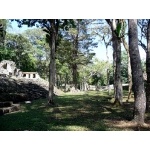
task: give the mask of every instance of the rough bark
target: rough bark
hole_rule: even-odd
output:
[[[128,81],[129,85],[128,92],[128,97],[127,101],[131,98],[132,90],[132,77],[131,68],[131,64],[130,60],[131,62],[129,52],[127,52],[128,60]]]
[[[134,99],[135,99],[134,106],[134,120],[138,123],[136,124],[142,125],[144,123],[144,119],[146,104],[145,88],[144,87],[143,75],[142,70],[140,56],[138,46],[138,35],[137,24],[137,20],[131,19],[128,20],[129,34],[129,52],[131,60],[132,78],[133,83]]]
[[[146,93],[147,105],[147,109],[148,113],[150,110],[149,111],[150,107],[150,19],[148,23],[147,34],[147,47],[146,62],[146,66],[147,78],[146,89]]]
[[[122,105],[122,101],[123,93],[122,89],[121,76],[121,42],[120,38],[116,35],[116,29],[118,21],[117,23],[116,19],[114,19],[111,21],[110,19],[106,19],[106,21],[110,26],[112,31],[112,35],[113,49],[113,60],[114,76],[114,96],[115,100],[114,104],[117,104]]]
[[[110,95],[110,87],[109,83],[110,79],[110,71],[111,70],[107,69],[107,83],[108,95]]]
[[[123,92],[122,89],[121,74],[121,43],[120,39],[118,39],[114,34],[113,36],[113,49],[116,57],[115,64],[116,65],[115,68],[115,77],[114,75],[115,82],[114,86],[115,92],[115,100],[114,104],[117,104],[122,105]]]
[[[73,85],[75,88],[76,90],[77,84],[77,66],[76,62],[73,62],[71,66],[72,70],[72,75],[73,81]],[[73,52],[73,56],[74,58],[74,53],[76,52]]]
[[[51,40],[50,45],[51,49],[50,54],[50,63],[49,78],[49,88],[48,103],[50,104],[54,104],[53,95],[54,97],[54,93],[55,77],[55,54],[56,48],[55,50],[56,42],[56,35],[55,24],[55,20],[53,20],[55,19],[51,20]]]
[[[5,27],[6,29],[6,24],[0,23],[0,47],[6,48],[5,47],[5,41],[6,31]]]
[[[106,51],[107,63],[108,63],[107,66],[108,64],[107,71],[107,85],[108,91],[108,95],[110,95],[110,84],[109,86],[110,78],[110,74],[109,63],[109,59],[107,45],[106,47]]]
[[[73,42],[74,49],[73,50],[73,60],[74,62],[72,65],[72,70],[73,68],[72,72],[73,70],[72,76],[73,74],[73,83],[76,90],[77,88],[78,84],[77,86],[78,82],[77,84],[78,80],[78,74],[77,67],[78,69],[77,64],[77,63],[78,62],[74,61],[75,60],[77,59],[78,55],[78,44],[79,40],[78,42],[79,27],[79,20],[77,23],[77,33]]]
[[[67,81],[68,75],[66,73],[65,78],[65,92],[67,92]]]
[[[131,98],[132,90],[132,79],[131,66],[130,59],[129,50],[129,46],[125,40],[125,38],[122,38],[122,41],[125,49],[126,49],[128,61],[128,85],[129,83],[128,92],[128,97],[127,101]]]
[[[73,80],[73,84],[76,90],[77,88],[77,83],[78,75],[77,68],[77,64],[76,63],[72,65],[72,70]]]
[[[80,91],[83,91],[83,82],[81,80],[80,85]]]
[[[62,75],[60,73],[59,78],[59,88],[62,88]]]
[[[113,50],[113,73],[114,85],[113,83],[114,87],[114,97],[115,99],[116,87],[115,89],[116,85],[115,79],[116,65],[116,52],[117,51]]]

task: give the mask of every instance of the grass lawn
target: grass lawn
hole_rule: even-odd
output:
[[[114,131],[125,130],[130,131],[137,130],[136,126],[131,122],[133,115],[133,99],[127,103],[126,100],[126,96],[124,98],[124,103],[123,107],[116,107],[112,105],[113,100],[110,95],[109,97],[106,92],[97,92],[93,91],[93,92],[82,93],[79,95],[69,95],[67,94],[63,96],[55,97],[56,106],[47,106],[47,100],[45,99],[36,100],[29,104],[21,104],[21,111],[16,113],[9,114],[3,115],[5,116],[0,116],[0,131],[22,131],[26,130],[33,131]],[[146,125],[140,130],[150,130],[149,121],[149,114],[146,114]],[[125,91],[124,95],[128,95]]]

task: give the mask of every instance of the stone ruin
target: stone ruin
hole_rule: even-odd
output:
[[[1,76],[5,76],[14,75],[14,74],[17,70],[16,71],[16,66],[14,62],[12,61],[6,60],[4,60],[0,62],[0,74]]]
[[[16,66],[15,62],[8,60],[4,60],[0,62],[0,79],[1,77],[0,84],[0,116],[4,114],[13,112],[21,110],[20,109],[20,104],[15,103],[18,101],[26,101],[28,100],[26,97],[28,93],[28,95],[31,94],[26,92],[22,93],[17,93],[16,87],[18,87],[19,85],[19,81],[17,80],[22,79],[23,81],[21,82],[26,82],[23,80],[28,79],[26,80],[32,79],[36,79],[40,78],[37,72],[23,72],[19,69]],[[33,98],[37,97],[37,93],[36,95],[32,92],[35,96]],[[16,80],[14,79],[14,81],[11,81],[13,78],[16,78]],[[20,90],[22,90],[24,89],[20,86]],[[41,91],[42,88],[40,88],[38,92]],[[43,94],[46,94],[46,90],[45,90]],[[31,91],[30,88],[29,91]],[[41,97],[40,95],[39,99]],[[26,96],[21,96],[24,95]],[[25,83],[24,85],[26,85]],[[27,92],[27,89],[26,90]]]
[[[37,72],[22,72],[21,75],[21,77],[28,79],[36,79],[40,78],[40,77]]]
[[[19,78],[33,79],[37,79],[40,78],[40,77],[37,72],[23,72],[19,69],[17,68],[15,62],[8,60],[4,60],[0,62],[0,76],[5,76],[3,77],[10,76],[11,76]]]
[[[43,79],[39,76],[37,72],[23,72],[19,69],[18,69],[13,61],[8,60],[4,60],[0,62],[0,115],[2,115],[6,113],[10,113],[15,111],[19,111],[20,109],[20,102],[31,103],[32,100],[40,99],[44,99],[47,98],[49,89],[49,82]],[[64,92],[54,87],[54,95],[60,95],[64,94]]]

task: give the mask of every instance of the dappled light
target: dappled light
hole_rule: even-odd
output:
[[[7,130],[11,131],[12,130],[16,130],[21,131],[19,130],[40,131],[102,131],[125,130],[138,130],[135,124],[129,123],[132,118],[132,114],[133,108],[132,109],[133,102],[127,102],[129,103],[124,102],[124,106],[122,108],[118,107],[114,107],[110,101],[108,100],[108,96],[104,93],[96,94],[96,92],[86,92],[85,94],[79,95],[66,95],[58,97],[55,100],[58,106],[48,107],[46,99],[36,100],[29,104],[21,104],[21,112],[13,114],[7,114],[1,117],[1,121],[0,130]],[[149,130],[149,126],[145,126],[144,129]]]
[[[56,19],[0,19],[0,130],[3,131],[116,131],[120,130],[127,131],[133,131],[150,130],[150,51],[150,19]],[[10,26],[14,27],[15,22],[22,32],[18,33],[17,29],[13,34],[10,29]],[[140,58],[141,48],[145,50],[145,59]],[[101,57],[97,58],[99,52]]]

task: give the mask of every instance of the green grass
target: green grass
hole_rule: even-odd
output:
[[[125,128],[127,127],[122,128],[114,126],[114,124],[118,125],[117,124],[122,121],[130,121],[132,118],[133,106],[133,102],[125,103],[124,107],[114,107],[112,104],[112,100],[111,96],[107,96],[107,92],[89,92],[79,95],[67,95],[56,97],[55,98],[56,107],[48,106],[46,99],[35,100],[30,104],[21,104],[21,112],[14,113],[5,115],[0,117],[0,131],[22,131],[26,130],[33,131],[96,131],[129,130],[134,130],[131,128]]]

